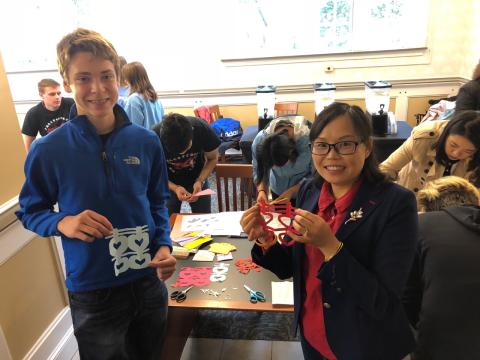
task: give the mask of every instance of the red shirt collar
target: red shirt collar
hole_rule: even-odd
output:
[[[360,179],[343,195],[336,200],[333,194],[330,183],[324,182],[321,191],[318,202],[319,212],[325,212],[329,207],[334,206],[338,213],[344,213],[351,205],[355,197],[362,182],[362,179]]]

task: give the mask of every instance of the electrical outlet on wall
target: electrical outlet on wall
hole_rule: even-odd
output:
[[[334,71],[334,67],[332,66],[326,66],[324,69],[325,72],[328,73],[329,73]]]

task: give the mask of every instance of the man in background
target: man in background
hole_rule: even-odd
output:
[[[38,133],[42,136],[46,135],[62,125],[68,120],[70,109],[74,102],[72,98],[62,98],[61,93],[60,84],[52,79],[42,79],[38,84],[38,90],[42,101],[28,111],[25,117],[22,128],[22,134],[26,151],[28,152],[32,143],[35,139]]]
[[[173,213],[179,213],[183,201],[188,202],[193,213],[211,213],[211,201],[210,196],[204,196],[196,197],[195,194],[202,190],[209,188],[208,178],[216,166],[218,159],[218,149],[220,141],[213,129],[204,120],[175,113],[170,113],[164,117],[163,121],[151,128],[159,137],[164,148],[168,171],[168,184],[171,194],[167,204],[169,215]]]

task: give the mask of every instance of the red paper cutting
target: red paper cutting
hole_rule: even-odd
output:
[[[247,274],[252,270],[253,271],[258,272],[262,271],[263,268],[256,264],[252,262],[252,258],[247,258],[245,259],[240,259],[235,262],[236,267],[239,272],[246,275]]]
[[[185,267],[180,270],[178,275],[177,280],[174,284],[170,285],[174,288],[194,285],[195,286],[208,286],[210,283],[210,278],[212,271],[212,267]]]
[[[295,216],[295,207],[292,206],[290,202],[280,204],[269,204],[263,199],[258,202],[260,209],[260,213],[264,216],[265,220],[262,224],[263,229],[269,232],[275,232],[283,245],[288,246],[293,245],[293,241],[288,241],[284,239],[288,230],[298,235],[302,235],[298,231],[294,229],[293,224],[293,220]],[[284,226],[275,228],[268,225],[273,219],[273,212],[278,214],[278,221]]]

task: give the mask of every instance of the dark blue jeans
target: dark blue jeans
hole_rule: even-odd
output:
[[[197,201],[189,203],[192,213],[203,213],[207,214],[211,213],[211,196],[200,196]],[[175,192],[170,191],[170,198],[167,203],[167,206],[169,214],[170,215],[174,213],[180,213],[181,206],[182,202],[178,198]],[[209,189],[209,184],[208,179],[203,185],[202,190]],[[185,187],[186,191],[193,192],[193,184],[189,187]]]
[[[168,294],[165,285],[153,274],[132,283],[118,287],[84,292],[69,292],[69,298],[75,336],[78,342],[80,358],[84,360],[131,359],[159,359],[161,352],[166,331]]]

